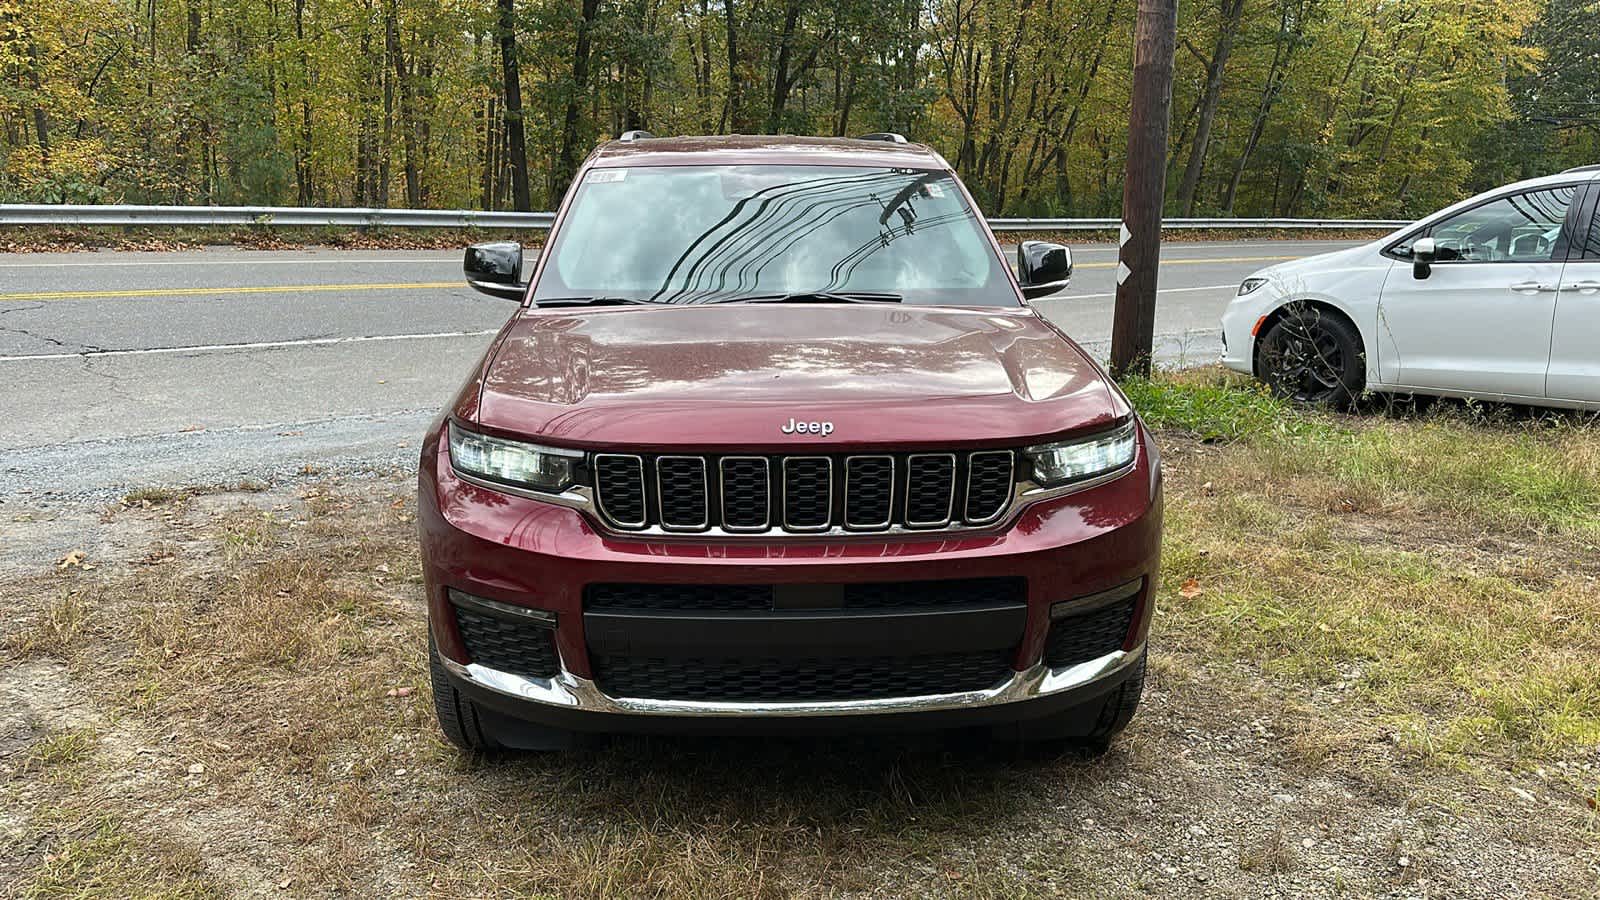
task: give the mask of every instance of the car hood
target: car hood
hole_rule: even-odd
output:
[[[828,444],[830,450],[917,445],[976,446],[1104,428],[1129,413],[1126,402],[1082,351],[1030,310],[979,310],[913,306],[730,304],[659,309],[625,308],[570,311],[528,310],[509,322],[482,374],[476,397],[464,393],[455,414],[489,431],[572,446],[791,451],[797,444]],[[782,430],[792,422],[831,422],[830,433]]]
[[[1283,281],[1297,281],[1308,275],[1332,271],[1355,265],[1372,265],[1376,250],[1389,241],[1389,236],[1379,241],[1282,262],[1262,269],[1254,273],[1249,277],[1265,277]]]

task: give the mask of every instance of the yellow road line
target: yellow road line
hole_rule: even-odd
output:
[[[1287,256],[1270,256],[1215,258],[1193,258],[1163,259],[1159,262],[1162,267],[1177,265],[1223,264],[1250,262],[1282,261],[1303,258],[1296,255]],[[1078,263],[1074,268],[1115,268],[1116,262]]]
[[[230,295],[247,294],[426,289],[466,287],[462,281],[431,282],[363,283],[303,285],[136,289],[92,291],[62,291],[0,294],[0,302],[75,300],[79,299]]]

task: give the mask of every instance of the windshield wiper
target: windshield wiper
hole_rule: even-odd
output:
[[[546,307],[595,306],[628,305],[657,305],[648,300],[638,298],[618,296],[574,296],[572,297],[542,298],[535,301],[535,306]]]
[[[816,291],[799,291],[780,294],[754,295],[744,295],[718,299],[706,302],[810,303],[814,302],[833,303],[898,303],[903,301],[902,295],[880,292],[860,292],[856,291],[840,292],[818,290]]]

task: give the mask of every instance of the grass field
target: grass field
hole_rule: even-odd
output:
[[[314,480],[256,491],[142,490],[105,509],[0,507],[6,539],[0,681],[0,893],[28,897],[423,895],[444,896],[958,896],[1303,895],[1592,896],[1600,885],[1600,429],[1578,418],[1456,407],[1342,417],[1290,409],[1232,378],[1203,370],[1127,385],[1164,446],[1169,524],[1147,702],[1130,730],[1102,760],[1049,759],[973,742],[625,740],[577,757],[463,758],[440,742],[427,696],[422,612],[409,479]]]

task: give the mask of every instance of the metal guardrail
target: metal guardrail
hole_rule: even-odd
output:
[[[546,229],[554,222],[552,212],[527,212],[385,208],[326,208],[298,207],[111,205],[0,205],[0,225],[190,226],[407,227]]]
[[[300,207],[107,205],[0,205],[0,225],[107,226],[178,226],[419,227],[508,229],[548,229],[554,220],[553,212],[529,212],[384,208],[322,208]],[[1405,226],[1407,221],[1262,218],[1169,218],[1162,221],[1165,229],[1202,230],[1388,230]],[[1116,230],[1121,220],[1107,218],[1005,218],[988,220],[995,232]]]

